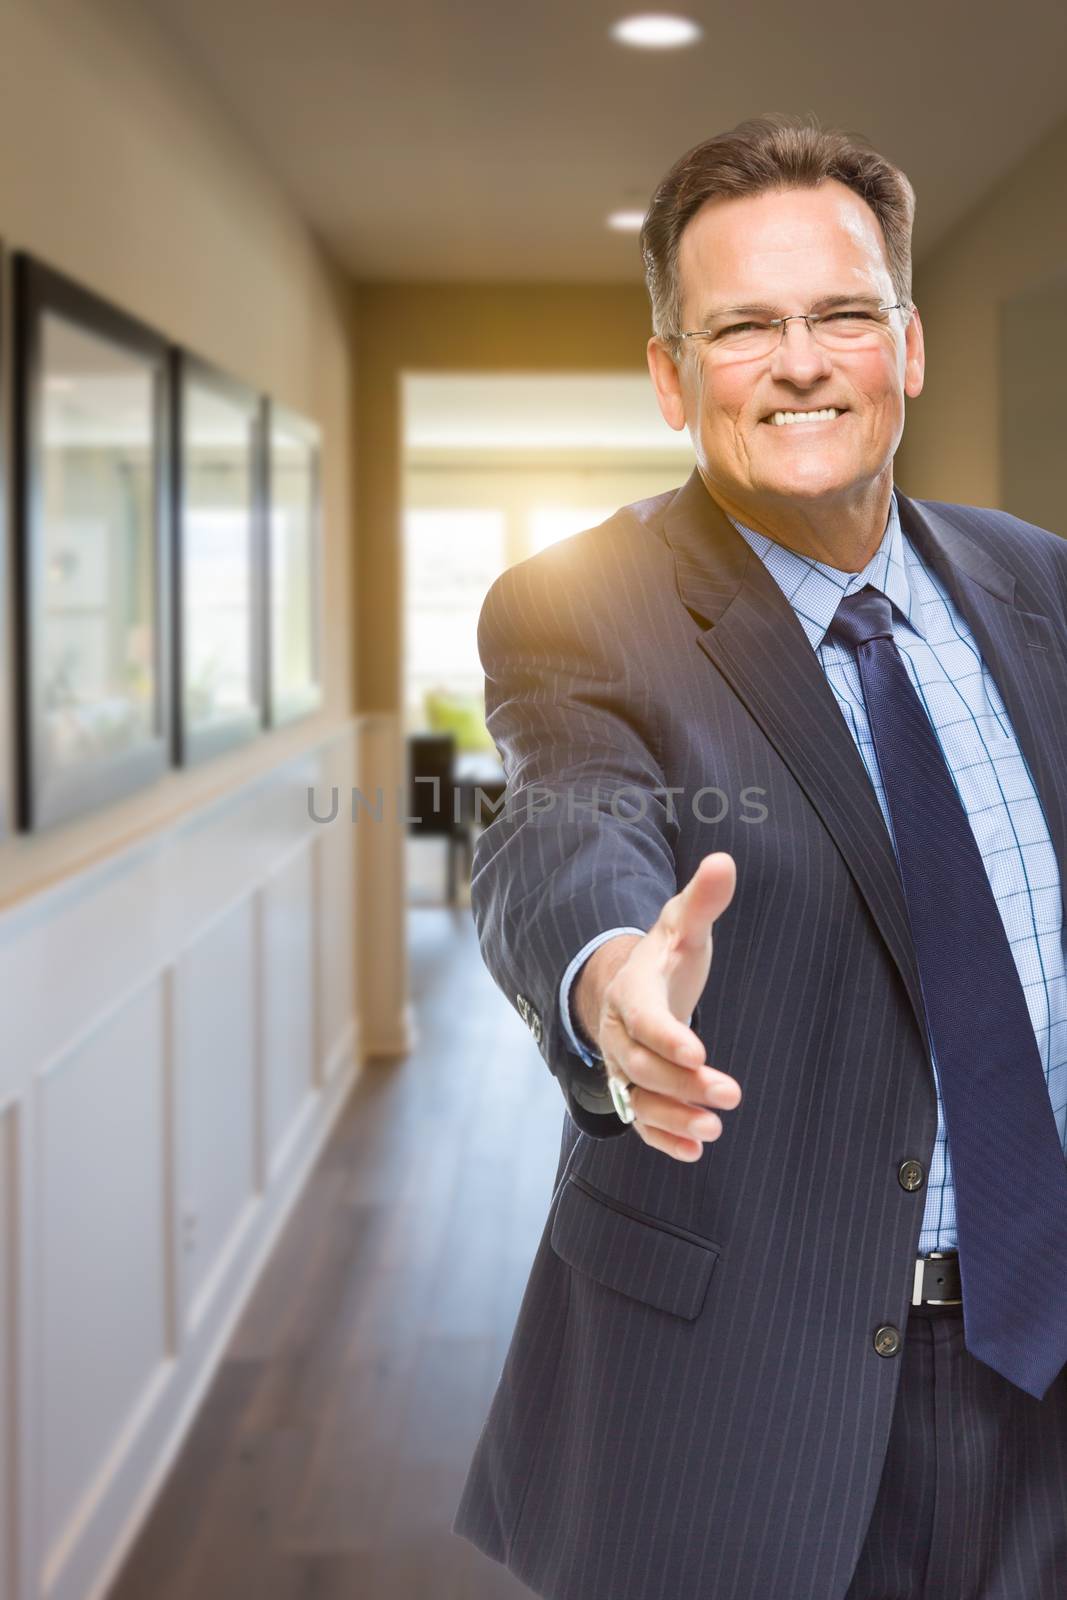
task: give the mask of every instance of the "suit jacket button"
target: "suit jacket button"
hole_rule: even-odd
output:
[[[925,1175],[923,1165],[916,1160],[910,1159],[902,1163],[898,1171],[898,1180],[904,1190],[911,1191],[919,1189],[923,1184]]]
[[[535,1044],[540,1046],[542,1039],[542,1025],[539,1016],[535,1013],[531,1013],[529,1024]]]
[[[528,1022],[529,1007],[529,1003],[525,996],[520,993],[516,995],[516,1006],[519,1014],[524,1022]]]
[[[899,1330],[894,1325],[882,1325],[876,1331],[874,1337],[874,1347],[879,1356],[888,1357],[896,1355],[900,1350],[902,1342]]]

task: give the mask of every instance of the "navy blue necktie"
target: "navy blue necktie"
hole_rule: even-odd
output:
[[[1032,1023],[1011,948],[972,829],[932,727],[892,636],[892,606],[871,585],[841,601],[829,632],[854,650],[891,820],[943,1108],[955,1191],[966,1348],[978,1359],[1039,1400],[1067,1362],[1067,1167]]]

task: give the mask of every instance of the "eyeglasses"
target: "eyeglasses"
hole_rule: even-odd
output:
[[[691,339],[707,340],[715,354],[724,358],[754,359],[771,355],[783,336],[786,324],[793,320],[804,320],[812,336],[822,347],[835,351],[855,350],[877,343],[889,325],[889,313],[897,309],[911,311],[911,304],[898,302],[890,305],[849,305],[821,313],[812,313],[770,318],[749,318],[717,327],[681,332],[666,342],[675,343]]]

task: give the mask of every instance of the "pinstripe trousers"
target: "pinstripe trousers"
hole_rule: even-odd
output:
[[[1016,1388],[965,1350],[962,1307],[911,1307],[901,1357],[903,1364],[882,1477],[859,1561],[844,1600],[1061,1600],[1067,1593],[1067,1368],[1039,1401]]]

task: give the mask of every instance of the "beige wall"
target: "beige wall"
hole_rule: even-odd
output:
[[[646,371],[644,350],[650,332],[648,300],[641,285],[581,286],[362,285],[357,288],[355,317],[357,510],[359,533],[354,591],[365,599],[357,614],[359,706],[364,710],[397,711],[401,705],[402,661],[401,568],[402,433],[400,382],[402,372],[479,371],[546,372]]]
[[[1000,392],[998,357],[1000,303],[1062,274],[1067,266],[1067,123],[1066,119],[1020,163],[916,270],[914,292],[926,334],[927,374],[923,396],[910,403],[904,439],[897,460],[897,479],[905,492],[922,497],[999,507],[1002,495],[1002,459],[999,416]]]
[[[26,248],[191,348],[320,422],[324,430],[324,519],[326,534],[325,708],[321,715],[187,772],[176,772],[120,804],[60,830],[0,844],[0,902],[24,894],[254,775],[321,737],[351,714],[351,298],[347,280],[331,267],[282,191],[199,81],[130,0],[5,0],[0,15],[0,234],[8,251]]]

